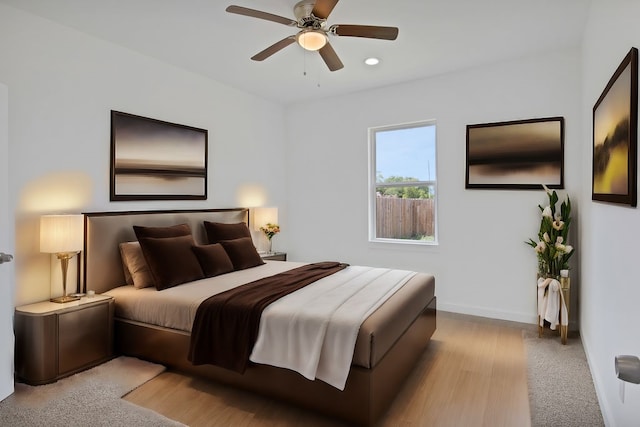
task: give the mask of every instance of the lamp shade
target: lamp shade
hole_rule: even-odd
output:
[[[260,230],[260,227],[265,226],[267,223],[276,224],[278,223],[278,208],[274,207],[259,207],[253,209],[253,227],[256,231]]]
[[[297,34],[297,41],[300,46],[307,50],[312,51],[316,51],[320,49],[326,45],[327,41],[327,37],[325,33],[321,31],[312,29],[308,29],[302,31]]]
[[[41,217],[40,222],[40,251],[44,253],[57,253],[78,252],[83,249],[83,228],[84,226],[83,215],[46,215]]]

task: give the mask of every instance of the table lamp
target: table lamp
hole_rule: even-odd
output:
[[[79,296],[68,296],[66,285],[69,260],[78,254],[83,249],[83,228],[84,226],[83,215],[46,215],[41,217],[40,224],[40,251],[44,253],[55,253],[61,264],[62,274],[63,294],[61,297],[51,298],[50,301],[58,303],[64,303],[72,301],[79,300]]]
[[[260,227],[264,227],[267,223],[278,224],[278,208],[274,207],[257,207],[253,209],[253,227],[255,231],[260,231]]]

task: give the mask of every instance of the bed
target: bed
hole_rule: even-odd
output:
[[[259,363],[250,363],[243,374],[209,364],[195,365],[189,362],[190,331],[185,328],[160,325],[130,318],[126,307],[118,305],[118,288],[127,291],[119,244],[137,240],[132,226],[163,227],[179,224],[188,224],[197,245],[208,244],[204,221],[231,224],[249,223],[249,211],[243,208],[166,211],[105,212],[85,213],[85,241],[81,274],[83,290],[113,294],[115,299],[114,347],[117,353],[155,362],[173,369],[272,397],[358,425],[372,425],[383,416],[408,375],[423,352],[436,328],[435,277],[425,273],[416,273],[366,318],[357,332],[353,355],[343,391],[320,380],[310,380],[291,370]],[[278,261],[267,261],[265,265],[254,269],[263,273],[297,267],[301,264]],[[233,272],[228,275],[243,274],[253,278],[251,268],[244,272]],[[160,295],[164,292],[147,289],[146,293]]]

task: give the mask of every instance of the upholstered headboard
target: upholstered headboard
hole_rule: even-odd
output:
[[[99,212],[85,213],[85,237],[82,266],[82,287],[83,291],[92,290],[100,294],[125,283],[123,268],[118,243],[136,240],[132,225],[151,226],[167,226],[185,223],[189,224],[197,244],[203,244],[207,242],[203,221],[230,223],[244,222],[248,224],[249,220],[248,209],[244,208],[227,209],[156,211],[111,212]]]

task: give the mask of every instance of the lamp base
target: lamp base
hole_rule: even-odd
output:
[[[79,296],[66,295],[64,296],[53,298],[51,298],[50,301],[56,303],[65,303],[80,300]]]

